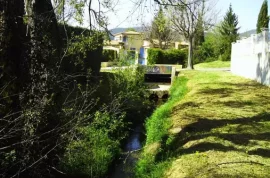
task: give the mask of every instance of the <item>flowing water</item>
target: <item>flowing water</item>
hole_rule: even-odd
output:
[[[141,139],[143,127],[142,125],[138,126],[137,126],[131,134],[124,148],[123,152],[124,152],[121,156],[118,165],[116,165],[114,170],[111,175],[110,178],[130,178],[134,177],[134,172],[133,172],[137,161],[138,159],[139,153],[142,146],[141,141]]]
[[[144,137],[143,131],[143,129],[144,131],[142,123],[141,125],[137,126],[131,133],[123,150],[123,152],[120,158],[119,159],[117,166],[116,164],[114,170],[109,177],[110,178],[130,178],[134,177],[134,170],[140,154],[140,151],[142,147],[142,137]],[[163,104],[167,101],[167,97],[162,99],[158,99],[156,102],[156,107],[157,107]]]

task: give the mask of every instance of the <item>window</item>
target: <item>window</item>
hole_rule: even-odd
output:
[[[123,42],[127,42],[127,36],[123,36]]]

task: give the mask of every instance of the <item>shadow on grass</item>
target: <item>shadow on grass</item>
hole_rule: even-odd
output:
[[[270,150],[259,148],[255,150],[249,152],[249,154],[254,155],[261,155],[261,156],[270,158]]]
[[[173,108],[173,111],[177,110],[175,111],[179,110],[184,109],[188,107],[194,107],[195,108],[200,106],[200,104],[195,102],[186,102],[184,103],[179,105]]]
[[[214,95],[223,95],[230,96],[231,93],[235,92],[236,89],[226,88],[220,88],[216,89],[206,88],[207,89],[203,89],[198,93],[205,95],[203,94]]]
[[[218,85],[226,86],[226,89],[229,85],[229,87],[244,88],[252,88],[265,87],[265,86],[258,83],[254,81],[250,81],[248,82],[235,83],[233,82],[219,82]],[[217,83],[207,82],[205,83],[201,83],[199,84],[207,86],[212,85]]]
[[[242,107],[251,106],[255,104],[256,103],[254,103],[250,101],[227,101],[225,102],[219,102],[216,104],[223,104],[225,106],[233,108],[238,108]]]
[[[246,150],[239,149],[236,147],[243,146],[247,146],[251,140],[264,141],[270,141],[270,130],[267,130],[267,128],[262,129],[260,126],[263,122],[270,122],[270,113],[265,113],[249,118],[241,118],[230,120],[220,119],[222,120],[198,119],[196,123],[192,123],[183,128],[180,133],[176,134],[170,144],[166,145],[167,138],[164,137],[163,148],[165,148],[157,157],[157,161],[162,158],[164,153],[170,153],[170,157],[176,157],[180,155],[186,154],[190,154],[198,152],[202,152],[211,150],[222,151],[233,151],[246,152]],[[258,148],[253,151],[249,151],[248,154],[253,155],[258,155],[264,157],[270,157],[270,149],[264,148]],[[234,132],[230,134],[230,131],[218,132],[213,132],[212,128],[213,129],[221,129],[228,126],[234,126]],[[210,142],[206,140],[198,142],[200,140],[205,139],[210,137],[217,138],[220,142]],[[246,133],[246,128],[242,128],[243,125],[249,128],[252,128],[254,132]],[[182,147],[192,141],[196,142],[196,143],[187,148]],[[222,143],[228,141],[232,144],[226,145]],[[235,126],[240,126],[239,128]]]

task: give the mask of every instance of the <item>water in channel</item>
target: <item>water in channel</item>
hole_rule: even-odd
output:
[[[110,177],[111,178],[130,178],[134,177],[134,169],[136,165],[136,163],[138,159],[141,147],[142,147],[141,140],[142,135],[143,127],[144,126],[140,125],[133,130],[123,150],[123,153],[121,157],[119,158],[120,160],[118,164],[119,165],[116,165],[114,170]]]
[[[139,157],[141,152],[142,144],[143,139],[144,141],[145,136],[143,133],[144,129],[142,124],[135,127],[135,128],[131,133],[123,150],[123,153],[119,159],[117,166],[116,164],[114,170],[109,177],[110,178],[130,178],[134,177],[134,170]],[[167,101],[167,98],[162,98],[164,99],[159,99],[155,101],[157,107],[163,104]]]

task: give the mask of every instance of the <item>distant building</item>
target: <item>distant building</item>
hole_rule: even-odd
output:
[[[150,48],[158,48],[159,41],[154,39],[152,44],[149,40],[144,40],[144,34],[140,32],[130,31],[125,31],[127,32],[123,32],[114,34],[114,40],[109,41],[105,42],[103,49],[109,49],[116,50],[119,54],[119,49],[123,49],[127,51],[135,51],[138,57],[135,63],[145,65],[147,65],[147,50]],[[169,46],[170,46],[170,48],[178,49],[179,47],[188,46],[188,43],[184,42],[171,42]]]

